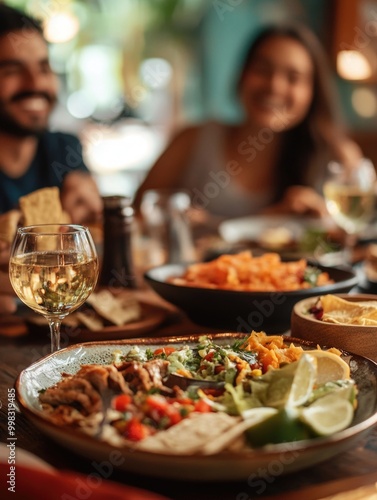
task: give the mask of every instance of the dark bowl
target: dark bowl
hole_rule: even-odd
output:
[[[319,269],[327,272],[334,283],[329,285],[287,292],[258,292],[222,290],[178,285],[166,282],[169,278],[182,276],[187,266],[179,264],[168,264],[148,270],[144,275],[146,281],[154,291],[167,301],[177,306],[184,311],[192,321],[200,325],[235,332],[264,331],[268,334],[283,333],[289,329],[292,310],[294,305],[299,301],[309,297],[326,294],[345,293],[349,291],[358,284],[358,278],[353,270],[327,267],[316,265]]]

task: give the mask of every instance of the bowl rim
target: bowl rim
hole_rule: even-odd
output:
[[[328,327],[337,328],[343,328],[364,329],[371,328],[376,330],[377,326],[373,325],[359,325],[343,323],[336,323],[326,322],[319,320],[315,318],[307,312],[303,312],[303,308],[308,303],[313,301],[319,300],[321,295],[315,296],[307,297],[301,300],[294,305],[292,311],[292,317],[295,315],[301,319],[314,323]],[[354,299],[356,300],[350,300],[350,302],[355,302],[358,300],[366,300],[364,301],[372,300],[377,301],[377,294],[365,294],[361,293],[355,294],[340,293],[338,294],[332,294],[341,298]]]
[[[153,274],[171,269],[183,271],[191,264],[187,263],[182,264],[178,263],[174,264],[172,263],[153,267],[144,272],[143,276],[145,281],[162,285],[173,290],[179,289],[183,291],[195,290],[196,291],[208,291],[214,294],[223,294],[236,297],[248,295],[261,297],[269,297],[273,294],[277,294],[281,293],[288,296],[298,296],[310,294],[312,296],[313,293],[317,294],[330,293],[332,289],[336,288],[341,285],[343,287],[350,287],[350,289],[358,284],[359,279],[355,270],[351,268],[342,268],[325,266],[318,264],[314,264],[320,269],[325,272],[338,271],[346,273],[350,276],[342,281],[320,286],[287,291],[283,290],[275,290],[263,291],[233,290],[216,288],[181,285],[168,282],[157,278]]]

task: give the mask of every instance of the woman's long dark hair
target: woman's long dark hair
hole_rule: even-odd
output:
[[[300,43],[306,50],[311,58],[314,70],[313,75],[313,99],[308,112],[304,120],[293,128],[283,132],[284,136],[283,148],[277,171],[279,178],[279,198],[288,186],[296,184],[308,185],[308,171],[313,158],[319,159],[323,157],[323,166],[337,148],[336,144],[344,140],[344,135],[340,125],[339,109],[331,78],[331,72],[325,52],[316,36],[306,27],[302,25],[284,25],[265,26],[253,40],[246,53],[238,83],[239,87],[259,47],[268,39],[275,37],[283,37],[292,39]],[[318,171],[319,176],[324,175]]]

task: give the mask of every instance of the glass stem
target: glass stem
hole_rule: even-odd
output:
[[[51,344],[51,352],[54,352],[60,350],[60,333],[61,319],[57,318],[48,318],[49,328],[50,326]]]
[[[351,233],[347,233],[345,234],[344,247],[344,255],[345,263],[350,266],[352,266],[353,260],[353,254],[357,239],[356,235]]]

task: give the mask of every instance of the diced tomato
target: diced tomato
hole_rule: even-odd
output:
[[[182,416],[178,409],[174,408],[173,406],[169,406],[167,411],[167,415],[169,419],[170,426],[178,423],[182,420]]]
[[[204,413],[211,412],[211,407],[208,403],[203,400],[200,400],[195,403],[195,411],[198,412]]]
[[[139,441],[147,437],[150,433],[148,427],[135,418],[133,418],[127,423],[125,431],[125,436],[132,441]]]
[[[258,362],[254,363],[253,363],[249,365],[251,370],[260,369],[262,369],[262,367],[260,363]]]
[[[160,396],[154,395],[148,395],[145,401],[147,406],[152,410],[156,410],[163,415],[166,411],[167,406],[168,408],[168,403],[166,399]]]
[[[167,356],[168,356],[177,350],[173,347],[170,347],[166,346],[168,347],[159,348],[155,350],[153,354],[156,356],[163,354],[164,354]]]
[[[203,388],[202,391],[207,395],[211,397],[217,397],[223,394],[225,389],[223,388]]]
[[[203,358],[208,361],[212,361],[213,358],[215,353],[216,352],[212,351],[208,353],[208,354]]]
[[[163,427],[169,427],[177,423],[182,420],[182,416],[180,412],[180,404],[169,401],[164,398],[157,396],[152,395],[147,397],[146,402],[148,406],[149,412],[148,412],[153,419],[158,422],[163,419],[167,419],[167,423]]]
[[[225,366],[223,365],[216,365],[214,369],[214,373],[217,374],[218,374],[224,370],[225,370]]]
[[[132,403],[132,399],[131,395],[123,394],[116,397],[113,402],[113,407],[114,405],[115,410],[122,412],[126,411],[131,403]]]

